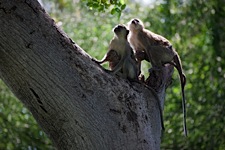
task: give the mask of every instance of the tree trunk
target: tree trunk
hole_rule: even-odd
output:
[[[132,83],[126,80],[105,72],[103,69],[92,61],[90,56],[86,53],[60,30],[55,23],[46,13],[36,0],[0,0],[0,77],[31,112],[39,124],[52,141],[56,148],[65,150],[70,149],[114,150],[117,149],[126,150],[149,149],[160,149],[160,138],[161,134],[160,113],[157,103],[158,98],[151,89],[140,83]],[[161,80],[157,92],[162,103],[164,101],[166,84],[169,80]],[[169,79],[171,74],[167,77],[163,74],[164,79]]]

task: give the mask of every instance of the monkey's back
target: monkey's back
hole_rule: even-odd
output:
[[[144,28],[143,32],[140,32],[139,34],[139,38],[143,37],[143,38],[145,42],[145,43],[149,43],[147,44],[152,46],[155,45],[160,46],[158,45],[163,46],[167,46],[165,47],[173,45],[168,41],[170,40],[168,40],[164,37],[149,30],[145,29]]]

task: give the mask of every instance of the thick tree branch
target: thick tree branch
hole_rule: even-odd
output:
[[[161,130],[159,110],[157,104],[157,98],[152,90],[141,84],[137,83],[133,83],[104,72],[98,65],[93,62],[88,54],[87,54],[60,30],[37,2],[33,0],[11,0],[13,1],[1,0],[0,5],[0,77],[10,88],[13,92],[24,104],[32,113],[39,124],[53,142],[58,149],[155,149],[159,149]]]

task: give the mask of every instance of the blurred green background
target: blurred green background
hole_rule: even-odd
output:
[[[161,149],[173,149],[177,150],[188,149],[195,150],[193,149],[225,150],[225,99],[225,48],[225,4],[223,0],[210,1],[206,0],[145,0],[141,1],[129,0],[125,0],[126,7],[121,14],[120,10],[125,6],[122,0],[120,5],[114,6],[110,6],[107,10],[105,5],[100,3],[92,4],[96,1],[84,0],[80,1],[76,0],[42,0],[41,2],[46,10],[55,21],[68,35],[72,39],[81,47],[94,58],[101,59],[106,52],[110,40],[113,36],[112,29],[116,24],[121,23],[125,24],[132,18],[136,17],[141,19],[145,24],[146,28],[169,39],[181,57],[184,71],[187,77],[187,84],[185,90],[187,102],[187,125],[189,134],[186,139],[183,134],[181,97],[178,73],[175,71],[173,77],[173,83],[167,90],[164,112],[164,121],[166,129],[162,139]],[[18,99],[17,100],[1,80],[0,83],[0,150],[7,150],[18,149],[25,150],[48,149],[54,149],[50,141],[34,120],[31,114]],[[149,64],[145,63],[142,69],[145,74],[148,72]],[[118,14],[121,15],[119,19]]]

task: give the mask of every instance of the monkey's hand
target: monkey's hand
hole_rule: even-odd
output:
[[[105,68],[100,65],[102,62],[103,61],[99,61],[94,58],[91,58],[91,60],[98,64],[101,69],[108,73],[112,73],[112,71],[110,70],[105,69]]]
[[[100,65],[101,63],[101,61],[94,59],[96,58],[91,58],[91,60]]]
[[[100,68],[106,72],[110,74],[112,74],[114,73],[110,70],[106,69],[102,66],[99,64]],[[98,63],[97,61],[96,63]]]
[[[139,61],[145,60],[149,62],[148,56],[147,56],[146,52],[137,50],[135,54],[135,56],[138,62]]]

